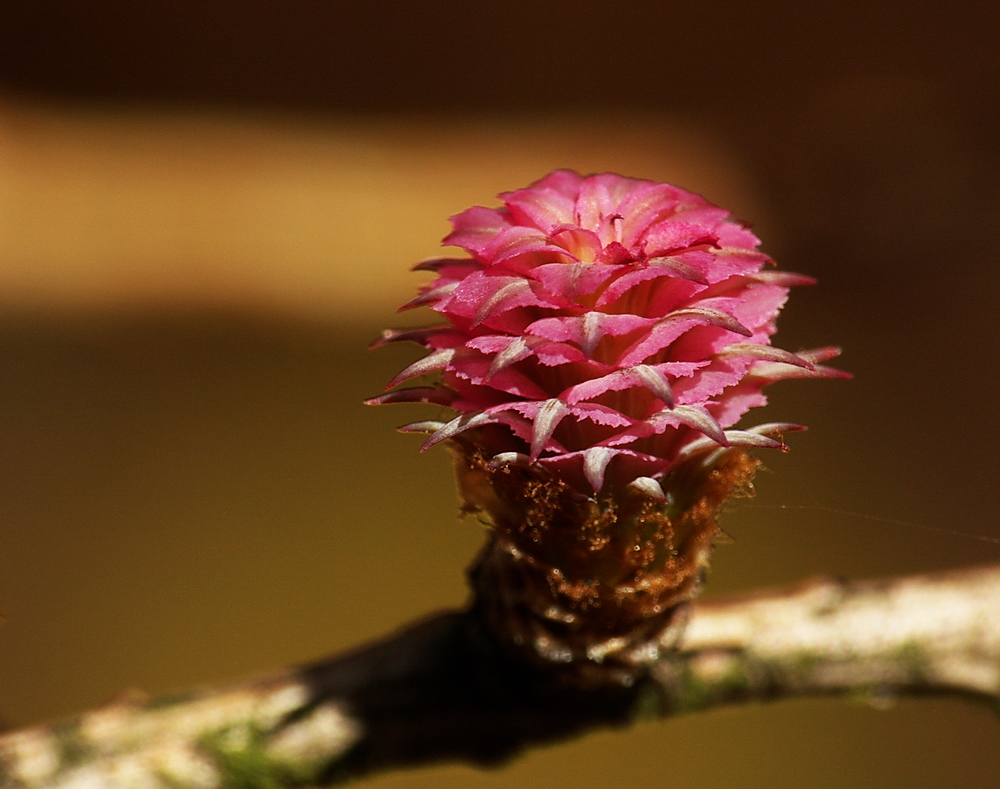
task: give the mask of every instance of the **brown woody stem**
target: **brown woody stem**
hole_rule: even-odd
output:
[[[995,702],[1000,692],[1000,564],[976,569],[855,584],[819,578],[794,588],[696,604],[681,642],[634,685],[582,689],[558,681],[559,667],[542,668],[517,662],[489,641],[476,610],[442,613],[380,642],[325,662],[227,686],[196,691],[183,697],[152,702],[128,697],[65,722],[0,736],[0,785],[5,789],[74,789],[280,787],[328,783],[377,771],[455,758],[487,765],[511,757],[525,747],[567,737],[592,728],[625,723],[651,712],[664,716],[743,701],[815,694],[957,694]]]

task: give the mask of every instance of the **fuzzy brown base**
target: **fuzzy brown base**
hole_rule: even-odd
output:
[[[470,573],[477,602],[497,639],[534,661],[571,665],[577,670],[569,673],[586,682],[628,682],[674,643],[683,626],[685,604],[696,596],[718,530],[717,517],[722,506],[732,495],[749,491],[758,462],[738,448],[719,452],[710,462],[704,455],[681,464],[664,482],[668,500],[662,502],[631,488],[611,498],[588,499],[535,465],[494,467],[474,448],[458,446],[457,461],[458,482],[468,510],[484,517],[492,528],[491,538]]]

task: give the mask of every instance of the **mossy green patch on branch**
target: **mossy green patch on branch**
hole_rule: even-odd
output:
[[[740,653],[722,652],[710,655],[704,655],[684,661],[677,680],[671,713],[691,712],[712,706],[723,700],[734,700],[746,696],[751,690],[751,670],[746,656]]]
[[[87,761],[95,749],[81,734],[78,720],[72,720],[55,723],[51,729],[58,752],[59,766],[60,771],[67,771]]]
[[[932,662],[925,648],[912,640],[904,643],[895,650],[891,657],[894,663],[907,671],[912,682],[924,682]]]
[[[253,726],[236,726],[209,734],[201,738],[199,744],[215,761],[220,772],[219,789],[281,789],[293,782],[293,770],[283,761],[274,759],[266,750],[266,734]]]

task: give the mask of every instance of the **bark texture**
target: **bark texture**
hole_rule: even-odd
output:
[[[639,717],[667,716],[725,704],[812,694],[958,694],[995,703],[1000,695],[1000,565],[952,572],[855,583],[816,578],[793,588],[695,604],[681,639],[634,682],[580,688],[560,667],[521,663],[491,641],[478,609],[441,613],[371,646],[315,664],[179,697],[150,701],[130,696],[67,721],[0,736],[0,785],[5,789],[266,789],[338,782],[377,771],[454,758],[486,765],[510,758],[525,747],[564,738],[595,727],[625,725]]]

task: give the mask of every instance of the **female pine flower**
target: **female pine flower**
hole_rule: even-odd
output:
[[[749,484],[755,464],[740,447],[783,447],[781,435],[799,427],[778,422],[733,430],[746,410],[766,403],[763,388],[779,379],[843,375],[819,364],[839,353],[834,347],[793,354],[770,345],[776,317],[792,286],[813,282],[805,276],[775,271],[752,232],[699,196],[670,185],[606,174],[587,177],[562,169],[524,189],[500,195],[502,208],[473,207],[452,218],[453,231],[443,242],[467,250],[468,257],[430,260],[415,268],[434,272],[437,278],[402,309],[427,305],[445,320],[427,328],[386,331],[377,344],[416,341],[430,352],[395,376],[388,388],[436,373],[437,382],[393,390],[369,403],[430,402],[458,412],[446,421],[414,422],[401,430],[429,433],[424,448],[447,440],[456,450],[460,487],[467,509],[483,513],[496,533],[477,574],[509,588],[500,618],[522,620],[522,642],[547,659],[605,661],[610,654],[638,648],[694,591],[716,529],[716,512],[730,493]]]

